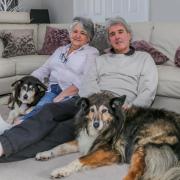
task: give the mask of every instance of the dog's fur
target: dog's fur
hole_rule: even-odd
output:
[[[60,145],[48,151],[36,154],[36,160],[46,160],[56,156],[65,154],[67,153],[81,151],[84,155],[70,163],[70,164],[64,167],[57,169],[52,172],[51,176],[55,178],[60,177],[58,178],[64,177],[83,169],[102,166],[117,163],[130,163],[129,169],[127,174],[123,180],[180,180],[180,167],[178,167],[180,156],[180,115],[176,113],[163,110],[153,109],[149,108],[131,107],[128,111],[124,112],[122,106],[125,100],[125,96],[117,97],[113,97],[110,93],[105,92],[100,94],[95,94],[88,98],[81,98],[79,102],[81,107],[79,112],[77,115],[77,127],[78,133],[77,140]]]
[[[11,85],[12,87],[12,92],[10,95],[8,103],[8,107],[11,109],[7,120],[8,123],[13,124],[14,121],[18,116],[27,114],[28,113],[29,113],[38,102],[45,93],[45,92],[47,88],[46,87],[40,80],[33,76],[26,76],[16,81]]]

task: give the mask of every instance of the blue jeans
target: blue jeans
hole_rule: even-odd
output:
[[[35,115],[36,113],[40,111],[40,110],[44,105],[48,103],[52,103],[54,98],[58,95],[59,95],[60,91],[61,93],[62,91],[58,84],[54,84],[52,85],[51,86],[51,91],[45,93],[45,94],[36,105],[33,110],[29,113],[25,115],[20,117],[21,120],[23,121],[28,119]]]

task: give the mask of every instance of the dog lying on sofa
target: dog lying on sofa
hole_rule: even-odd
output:
[[[46,160],[56,156],[79,151],[83,154],[80,158],[75,160],[66,166],[55,170],[50,174],[54,178],[59,178],[68,176],[80,170],[118,163],[130,163],[129,171],[123,180],[136,180],[140,179],[145,180],[179,180],[180,174],[180,167],[177,167],[180,159],[180,115],[169,111],[137,107],[133,106],[126,112],[123,111],[122,106],[124,103],[126,96],[115,97],[108,92],[104,92],[100,94],[95,94],[87,98],[81,98],[77,104],[81,107],[76,117],[77,135],[77,140],[60,145],[48,151],[42,152],[36,155],[36,160]]]
[[[8,123],[13,124],[14,121],[18,116],[27,114],[27,113],[31,112],[33,108],[39,101],[44,95],[47,89],[46,87],[40,80],[33,76],[26,76],[16,81],[11,85],[12,87],[12,92],[10,95],[8,103],[8,107],[12,110],[9,113],[9,115],[7,121]]]

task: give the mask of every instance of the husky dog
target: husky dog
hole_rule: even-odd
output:
[[[24,115],[30,112],[33,108],[38,102],[45,93],[46,89],[46,86],[39,80],[35,77],[31,76],[26,76],[15,82],[11,85],[12,87],[12,92],[10,95],[8,103],[8,107],[12,110],[9,113],[9,115],[7,121],[8,123],[12,124],[17,117],[21,115]]]
[[[107,92],[97,94],[94,94],[88,98],[81,98],[78,103],[80,106],[80,110],[76,116],[77,134],[77,140],[60,145],[48,151],[42,152],[36,155],[36,160],[46,160],[56,156],[79,151],[83,153],[83,155],[66,166],[55,170],[50,174],[54,178],[59,178],[68,176],[80,170],[118,163],[129,163],[130,165],[127,174],[122,180],[180,180],[180,167],[178,167],[180,156],[180,115],[176,113],[168,111],[149,108],[144,108],[133,106],[125,112],[122,107],[124,103],[126,96],[116,97]]]

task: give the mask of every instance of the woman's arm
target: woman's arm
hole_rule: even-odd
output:
[[[53,102],[59,102],[64,99],[64,98],[68,96],[72,96],[78,94],[79,89],[74,85],[72,85],[70,86],[63,91],[57,96],[54,98]]]
[[[45,77],[49,77],[51,70],[51,66],[53,66],[53,62],[57,57],[60,51],[59,48],[46,60],[46,61],[43,65],[31,73],[31,75],[36,77],[37,78],[42,82],[43,82]]]

